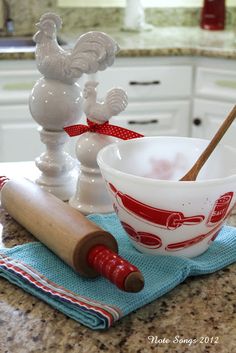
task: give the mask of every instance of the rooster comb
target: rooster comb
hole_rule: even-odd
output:
[[[96,81],[87,81],[84,86],[86,88],[93,87],[93,88],[97,87],[99,83]]]
[[[49,12],[44,14],[43,14],[40,19],[40,23],[41,23],[46,20],[50,20],[54,22],[56,25],[57,30],[59,30],[61,28],[62,24],[62,19],[58,15],[54,13]]]

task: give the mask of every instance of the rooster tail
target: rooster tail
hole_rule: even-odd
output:
[[[128,104],[128,98],[127,94],[123,89],[119,88],[113,88],[108,92],[106,97],[105,99],[105,103],[107,106],[110,112],[110,115],[113,116],[117,115],[123,111],[124,111]]]
[[[110,37],[106,34],[102,32],[92,31],[93,32],[88,32],[79,37],[71,54],[69,57],[70,62],[69,65],[72,76],[76,77],[81,76],[81,72],[88,74],[97,72],[99,70],[105,70],[109,66],[113,65],[115,58],[115,56],[119,50],[118,44]]]

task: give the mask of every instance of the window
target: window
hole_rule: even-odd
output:
[[[124,7],[126,3],[126,0],[58,0],[58,6],[61,7]],[[144,7],[158,7],[162,8],[171,7],[201,7],[203,3],[203,0],[142,0]],[[226,6],[236,6],[236,0],[226,0]]]

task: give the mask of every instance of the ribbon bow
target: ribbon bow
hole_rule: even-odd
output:
[[[144,135],[138,133],[128,129],[118,126],[110,124],[109,125],[109,121],[104,122],[106,123],[98,124],[93,122],[88,119],[87,120],[87,124],[89,125],[85,125],[81,124],[64,127],[64,131],[71,137],[80,135],[86,132],[92,132],[101,134],[116,137],[125,140],[127,140],[135,138],[143,137]]]

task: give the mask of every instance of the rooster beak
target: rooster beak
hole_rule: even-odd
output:
[[[120,47],[116,42],[116,54],[120,51]]]
[[[35,25],[37,29],[41,29],[41,27],[40,22],[36,23]]]

